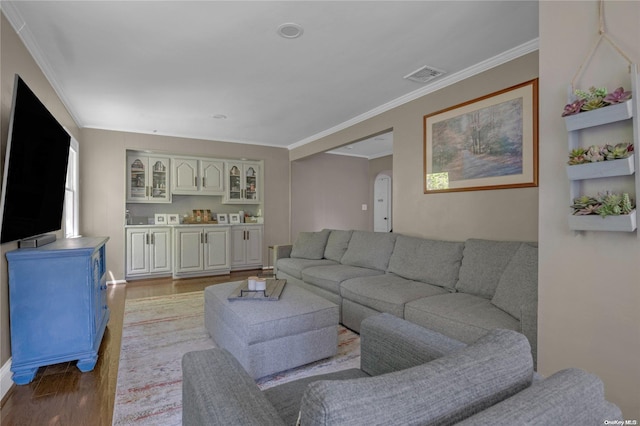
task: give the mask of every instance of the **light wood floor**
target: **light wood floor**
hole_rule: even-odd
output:
[[[255,270],[238,272],[222,276],[174,280],[170,278],[164,278],[134,281],[124,285],[108,286],[108,304],[110,308],[110,319],[100,348],[98,361],[93,371],[82,373],[75,367],[75,361],[40,368],[34,380],[29,385],[13,386],[2,401],[0,408],[0,422],[2,426],[44,425],[51,426],[55,425],[68,426],[84,425],[97,426],[111,426],[113,413],[121,339],[125,300],[170,294],[199,291],[210,285],[242,279],[260,272]]]

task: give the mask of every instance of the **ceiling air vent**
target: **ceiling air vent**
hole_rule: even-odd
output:
[[[405,79],[420,83],[425,83],[444,74],[446,72],[433,67],[423,66],[415,71],[403,77]]]

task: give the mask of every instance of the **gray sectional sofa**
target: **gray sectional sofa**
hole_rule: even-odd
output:
[[[361,367],[301,379],[261,391],[237,360],[223,348],[186,353],[182,359],[183,379],[183,405],[182,418],[184,426],[217,425],[294,425],[299,418],[302,425],[472,425],[540,425],[563,424],[598,425],[621,420],[622,415],[618,407],[605,400],[603,384],[597,377],[578,369],[563,370],[543,380],[534,372],[530,346],[522,333],[501,329],[493,330],[469,345],[388,314],[379,314],[363,320],[361,328]]]
[[[385,312],[466,343],[472,343],[491,330],[498,328],[514,330],[523,333],[530,342],[535,363],[537,343],[537,247],[536,243],[471,239],[464,242],[446,241],[414,237],[400,234],[344,230],[324,230],[316,232],[301,232],[293,245],[279,245],[274,247],[274,267],[276,276],[324,297],[341,306],[341,323],[355,331],[359,331],[361,322],[369,316]]]

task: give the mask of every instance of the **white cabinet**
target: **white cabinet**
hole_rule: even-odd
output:
[[[200,158],[173,157],[172,166],[172,180],[171,189],[173,194],[194,195],[224,195],[224,162],[220,160]]]
[[[188,225],[174,228],[175,250],[175,261],[174,276],[196,276],[222,274],[228,273],[230,269],[229,248],[230,250],[230,231],[228,226],[198,226]]]
[[[225,196],[223,202],[231,204],[259,204],[261,199],[262,184],[261,163],[259,162],[228,161],[225,165],[225,183],[226,187]]]
[[[169,191],[169,182],[170,159],[166,157],[151,156],[133,152],[127,153],[127,202],[146,203],[171,203],[171,195]]]
[[[171,273],[172,269],[171,236],[172,232],[170,227],[132,227],[126,229],[126,274],[127,278]]]
[[[263,225],[237,225],[232,227],[231,234],[231,269],[235,270],[246,269],[262,268],[263,264],[262,259],[262,243]]]

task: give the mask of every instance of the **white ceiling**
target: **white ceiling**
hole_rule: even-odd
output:
[[[81,128],[85,127],[294,148],[403,103],[537,49],[538,25],[538,1],[99,1],[2,1],[2,9]],[[425,65],[448,72],[424,85],[402,78]],[[301,25],[304,31],[300,38],[286,39],[277,34],[278,25],[291,22]]]

